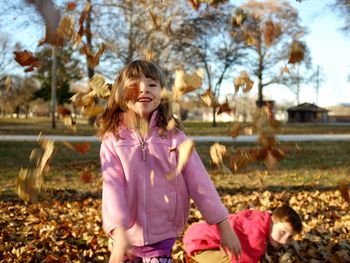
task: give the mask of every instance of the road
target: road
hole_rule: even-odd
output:
[[[292,134],[288,135],[276,135],[280,141],[350,141],[350,134],[307,134],[303,135],[299,134]],[[196,142],[253,142],[257,141],[257,135],[251,135],[249,136],[239,136],[234,138],[227,136],[189,136]],[[99,141],[99,138],[95,136],[74,136],[52,135],[46,135],[41,137],[44,138],[56,141],[62,141],[79,142],[83,141],[88,142],[95,142]],[[0,135],[0,141],[37,141],[38,136],[34,135]]]

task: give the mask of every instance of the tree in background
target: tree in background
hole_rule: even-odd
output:
[[[259,1],[251,0],[239,7],[241,8],[236,14],[236,18],[233,23],[241,28],[240,37],[247,42],[247,47],[250,52],[247,58],[247,64],[252,72],[258,79],[258,98],[257,105],[261,107],[263,104],[263,88],[273,83],[281,83],[281,79],[279,75],[281,64],[286,63],[290,57],[293,42],[298,43],[305,32],[305,28],[300,25],[297,10],[292,7],[287,1],[278,1],[274,0],[268,1]],[[237,21],[239,17],[241,17],[242,22],[237,24]]]
[[[69,92],[70,82],[72,81],[81,79],[83,76],[83,71],[80,66],[80,60],[73,55],[73,50],[66,48],[57,49],[57,68],[56,72],[57,76],[57,101],[59,105],[66,103],[70,103],[69,99],[73,94]],[[36,93],[35,91],[34,99],[38,98],[42,98],[46,101],[49,101],[51,97],[51,65],[52,63],[51,48],[45,47],[35,55],[41,61],[41,65],[33,75],[40,81],[40,88]]]
[[[335,5],[337,9],[343,16],[344,21],[344,25],[342,28],[343,31],[347,33],[350,33],[350,0],[336,0],[336,1]]]
[[[232,28],[231,23],[230,24],[233,6],[226,3],[215,8],[208,7],[202,10],[197,11],[191,16],[184,20],[178,31],[176,31],[176,37],[173,44],[174,50],[178,55],[178,63],[182,63],[189,68],[199,67],[204,69],[208,87],[211,91],[214,97],[218,98],[220,94],[220,90],[223,80],[230,76],[233,78],[231,71],[234,65],[238,65],[242,63],[242,59],[245,55],[243,46],[243,42],[234,37],[238,28]],[[209,105],[213,110],[213,126],[216,126],[216,110],[219,104],[213,103]]]

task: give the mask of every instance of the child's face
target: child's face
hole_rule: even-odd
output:
[[[289,222],[272,222],[272,226],[271,231],[269,238],[270,242],[273,247],[277,248],[284,245],[288,243],[294,235],[295,234]]]
[[[125,91],[130,93],[130,90],[133,95],[128,98],[129,100],[127,104],[128,108],[134,112],[142,118],[149,120],[153,112],[159,107],[161,100],[161,86],[159,81],[143,76],[139,79],[130,79],[126,81]]]

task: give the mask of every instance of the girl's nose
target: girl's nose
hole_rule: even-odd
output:
[[[140,92],[141,93],[145,93],[149,92],[148,89],[147,83],[143,80],[140,80],[139,86]]]

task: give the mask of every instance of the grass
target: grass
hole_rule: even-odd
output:
[[[56,121],[56,129],[51,129],[51,121],[49,118],[39,117],[28,119],[0,118],[0,134],[16,135],[20,134],[31,135],[36,135],[41,132],[48,135],[54,134],[63,135],[92,135],[96,134],[96,129],[88,124],[87,120],[83,119],[77,121],[77,130],[74,131],[65,126],[61,121]],[[282,124],[280,128],[275,132],[278,134],[345,134],[350,133],[350,124],[341,124],[343,125],[335,124]],[[212,127],[212,123],[208,122],[194,122],[186,121],[183,123],[186,134],[190,136],[206,135],[221,136],[227,136],[232,126],[232,123],[217,123],[217,127]],[[251,124],[247,123],[243,126],[248,126]]]
[[[225,173],[212,169],[209,154],[209,149],[212,143],[197,143],[196,148],[204,164],[212,176],[215,183],[218,187],[237,189],[244,188],[249,188],[254,189],[263,188],[318,187],[322,188],[327,187],[335,187],[340,179],[348,179],[350,174],[350,160],[348,157],[350,153],[350,143],[346,142],[314,142],[284,143],[282,145],[286,154],[285,159],[279,162],[276,168],[269,172],[265,167],[263,163],[258,163],[250,166],[236,173]],[[48,185],[54,187],[64,187],[79,189],[82,187],[86,189],[92,186],[82,184],[79,178],[84,169],[92,172],[96,179],[100,179],[99,154],[99,142],[91,143],[91,150],[83,155],[76,152],[68,148],[61,142],[55,142],[55,154],[52,161],[50,173],[46,178]],[[0,142],[0,182],[3,188],[14,188],[17,176],[21,167],[30,167],[30,163],[28,159],[32,150],[38,147],[37,142]],[[256,146],[252,143],[225,143],[227,148],[249,147]]]

